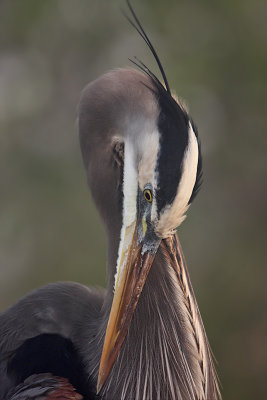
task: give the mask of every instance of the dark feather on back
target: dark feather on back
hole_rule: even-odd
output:
[[[90,381],[88,376],[85,372],[85,368],[81,359],[71,340],[65,338],[56,334],[42,334],[25,341],[16,351],[9,362],[7,373],[14,378],[15,385],[21,384],[25,379],[34,374],[50,373],[55,376],[59,376],[67,379],[77,391],[86,397],[86,399],[93,399],[92,383]]]
[[[38,375],[33,375],[28,378],[22,383],[17,386],[8,392],[6,400],[37,400],[41,399],[46,400],[82,400],[84,399],[73,387],[65,378],[54,376],[50,374],[36,374]]]

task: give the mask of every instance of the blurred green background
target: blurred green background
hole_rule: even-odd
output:
[[[204,181],[202,189],[179,233],[206,328],[217,361],[224,399],[266,399],[267,357],[267,331],[266,206],[267,62],[267,3],[262,0],[223,1],[133,0],[133,4],[161,58],[171,86],[187,103],[200,132],[204,162]],[[120,6],[126,7],[122,0],[1,0],[0,5],[0,275],[0,311],[30,290],[51,281],[73,280],[92,285],[105,285],[105,246],[102,226],[88,191],[79,149],[77,130],[77,104],[84,85],[111,68],[129,65],[128,58],[137,55],[157,73],[155,64],[144,43],[122,16]]]

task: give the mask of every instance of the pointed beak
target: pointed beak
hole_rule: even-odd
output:
[[[121,239],[115,284],[113,301],[107,326],[100,364],[97,386],[97,393],[99,393],[107,378],[111,370],[120,350],[130,325],[132,318],[157,250],[161,240],[156,236],[152,230],[148,228],[144,218],[136,221],[131,225],[125,228]]]

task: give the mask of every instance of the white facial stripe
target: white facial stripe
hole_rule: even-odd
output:
[[[123,226],[127,227],[135,221],[136,217],[136,209],[138,181],[137,173],[135,163],[135,155],[133,145],[130,141],[126,140],[125,145],[124,155],[125,153],[124,162],[124,167],[123,190],[124,197],[123,204]]]
[[[123,254],[127,253],[130,243],[126,240],[126,228],[130,227],[134,222],[136,218],[137,189],[138,181],[137,173],[135,163],[135,155],[133,145],[129,140],[126,140],[124,147],[124,166],[123,189],[123,220],[121,232],[120,243],[117,260],[116,273],[114,279],[114,291],[117,284],[119,284],[125,265],[120,263],[123,259]]]
[[[176,228],[180,225],[185,218],[185,214],[188,208],[188,202],[190,199],[196,180],[198,159],[198,145],[196,137],[192,128],[191,123],[189,123],[189,130],[188,132],[189,136],[188,145],[184,156],[182,173],[176,196],[172,205],[169,206],[165,209],[160,217],[159,222],[156,229],[159,234],[163,237],[167,237],[171,235]]]
[[[197,169],[198,159],[198,145],[197,140],[192,128],[191,123],[189,123],[189,136],[188,145],[185,154],[183,162],[183,169],[180,182],[178,188],[177,194],[175,200],[175,208],[179,208],[183,215],[183,211],[187,205],[192,193],[196,180]]]
[[[140,154],[142,154],[140,163],[139,164],[139,186],[142,191],[146,184],[150,183],[155,188],[155,169],[157,158],[159,146],[159,134],[158,130],[154,130],[150,133],[146,133],[142,136],[142,140],[139,143]]]

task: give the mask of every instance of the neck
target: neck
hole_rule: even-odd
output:
[[[179,257],[178,264],[179,270],[175,271],[166,250],[168,242],[164,240],[154,261],[132,320],[131,325],[116,362],[112,370],[104,389],[105,398],[112,399],[163,399],[167,400],[188,399],[216,399],[216,385],[211,357],[208,343],[183,259]],[[107,319],[112,297],[112,285],[109,285],[106,306],[106,317]],[[102,327],[101,337],[103,336],[106,323]]]

